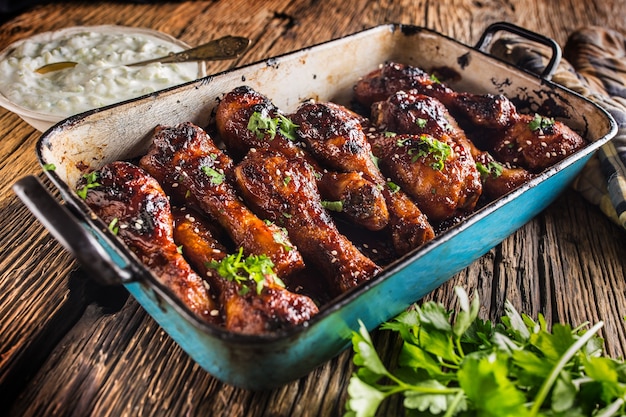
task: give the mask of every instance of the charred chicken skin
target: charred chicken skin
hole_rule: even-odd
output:
[[[372,105],[372,123],[387,133],[369,135],[374,155],[379,158],[381,169],[400,185],[417,203],[432,222],[440,222],[453,217],[462,216],[474,210],[482,191],[481,177],[472,154],[472,146],[440,100],[410,91],[401,91],[390,96],[387,100]],[[395,137],[391,133],[400,134]]]
[[[499,159],[508,163],[523,166],[532,172],[538,172],[560,161],[585,146],[586,141],[566,125],[562,123],[546,117],[520,114],[515,122],[505,130],[502,136],[493,143],[493,153]]]
[[[85,201],[102,220],[118,230],[117,234],[151,272],[166,286],[193,312],[199,317],[207,322],[218,323],[220,318],[214,314],[218,307],[211,297],[203,279],[194,271],[179,252],[173,238],[173,220],[169,199],[157,181],[142,169],[128,162],[113,162],[79,180],[77,189],[86,191]]]
[[[260,290],[256,288],[256,283],[240,282],[222,277],[215,268],[208,266],[215,262],[221,262],[227,255],[227,250],[217,239],[200,214],[189,210],[175,211],[175,221],[174,238],[177,244],[182,246],[182,252],[196,271],[203,275],[208,282],[221,308],[221,315],[225,329],[241,334],[263,334],[280,329],[297,325],[309,320],[318,313],[318,307],[309,297],[288,291],[270,274],[265,275]]]
[[[383,229],[388,224],[389,216],[385,200],[378,186],[363,177],[359,171],[339,172],[322,169],[314,158],[297,143],[294,137],[287,137],[288,133],[277,125],[281,122],[289,123],[289,119],[265,96],[246,86],[236,88],[226,94],[217,107],[216,116],[216,125],[220,136],[231,153],[241,157],[251,149],[264,149],[279,152],[289,158],[301,158],[317,172],[315,176],[321,196],[328,201],[340,201],[342,206],[341,214],[349,220],[370,230],[375,231]],[[269,125],[276,123],[274,127]]]
[[[342,293],[371,278],[382,269],[363,254],[343,235],[337,229],[332,218],[323,206],[316,184],[314,173],[308,164],[298,158],[287,158],[284,154],[269,151],[251,150],[248,154],[235,168],[235,178],[245,200],[251,206],[262,216],[285,228],[304,256],[305,260],[321,271],[328,281],[335,294]]]
[[[435,79],[423,70],[412,66],[390,62],[366,75],[355,85],[355,100],[365,106],[370,106],[377,102],[383,101],[398,91],[409,91],[435,98],[442,102],[472,137],[475,145],[482,150],[491,152],[497,160],[513,166],[516,171],[505,173],[509,184],[523,179],[523,173],[519,168],[525,169],[531,172],[538,172],[574,153],[586,144],[585,140],[561,122],[536,115],[521,115],[510,100],[502,95],[485,94],[481,95],[455,91]],[[505,182],[496,186],[505,188],[507,183]]]
[[[462,115],[471,121],[474,125],[493,128],[506,128],[517,115],[516,107],[505,96],[488,94],[480,95],[462,92],[457,92],[439,81],[435,77],[419,68],[394,62],[388,62],[359,80],[354,88],[355,100],[368,108],[376,102],[384,101],[391,95],[400,91],[409,91],[435,98],[442,102],[449,109]]]
[[[304,263],[299,252],[293,245],[288,249],[282,241],[277,241],[276,236],[280,234],[280,229],[259,219],[239,198],[229,179],[232,174],[233,162],[228,155],[218,148],[204,130],[190,123],[185,123],[172,127],[160,126],[156,128],[152,144],[146,155],[140,161],[140,165],[160,182],[172,195],[197,207],[214,219],[226,230],[237,247],[242,247],[247,255],[267,255],[274,264],[275,271],[281,278],[304,268]]]
[[[390,217],[389,228],[395,249],[400,255],[420,246],[434,237],[434,232],[427,218],[413,202],[400,190],[391,190],[372,157],[372,150],[362,126],[360,117],[344,107],[333,103],[319,103],[311,101],[300,106],[292,118],[297,125],[296,133],[315,157],[323,164],[337,171],[354,171],[361,172],[363,176],[379,186],[385,198]]]

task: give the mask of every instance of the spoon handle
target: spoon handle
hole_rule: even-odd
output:
[[[127,66],[138,66],[148,64],[153,62],[172,63],[192,61],[215,60],[223,60],[235,58],[245,51],[250,43],[250,39],[243,37],[229,36],[213,40],[205,44],[176,53],[172,53],[167,56],[129,64]]]

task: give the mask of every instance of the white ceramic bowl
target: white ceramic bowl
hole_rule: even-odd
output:
[[[155,38],[161,42],[169,43],[181,50],[189,48],[187,44],[170,35],[152,29],[130,27],[111,25],[102,25],[98,26],[82,26],[70,27],[54,31],[42,33],[15,42],[0,52],[0,61],[7,59],[16,49],[27,41],[42,42],[48,42],[74,35],[86,32],[127,35],[139,35],[151,38]],[[0,105],[6,109],[17,114],[21,118],[30,125],[41,132],[45,131],[53,125],[62,120],[76,113],[72,112],[62,114],[32,110],[17,103],[5,96],[0,89]],[[206,67],[204,63],[197,63],[198,69],[197,78],[203,77],[206,73]],[[135,97],[124,97],[121,101],[133,98]]]

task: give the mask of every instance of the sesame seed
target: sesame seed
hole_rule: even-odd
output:
[[[214,317],[218,316],[219,315],[219,311],[215,309],[213,310],[211,310],[210,315]]]

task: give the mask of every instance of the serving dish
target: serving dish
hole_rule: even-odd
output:
[[[95,26],[74,26],[53,31],[40,33],[13,43],[0,52],[0,62],[7,60],[13,53],[27,43],[46,45],[57,41],[70,39],[74,36],[89,33],[100,34],[110,36],[136,36],[147,39],[153,40],[169,47],[173,51],[181,51],[190,47],[188,44],[168,34],[153,29],[113,25],[99,25]],[[43,132],[58,122],[75,113],[69,112],[62,114],[55,112],[50,112],[34,110],[12,100],[0,91],[0,105],[8,110],[13,112],[37,130]],[[206,75],[206,65],[200,62],[194,63],[178,64],[188,66],[190,70],[195,72],[195,78],[200,78]],[[43,77],[51,75],[35,75],[34,71],[37,66],[47,62],[43,61],[43,57],[34,57],[31,62],[25,65],[25,71],[33,71],[33,76]],[[37,65],[31,69],[29,65]],[[52,63],[60,58],[57,57]],[[66,56],[65,60],[71,58]],[[169,86],[176,84],[170,83]]]
[[[266,389],[282,385],[308,373],[349,346],[351,335],[361,320],[369,330],[393,317],[436,288],[484,254],[549,205],[570,183],[597,149],[616,133],[616,123],[604,110],[582,97],[551,82],[547,78],[558,62],[560,49],[551,42],[533,34],[533,39],[548,43],[554,51],[552,62],[542,76],[529,73],[493,58],[483,51],[495,32],[502,30],[520,32],[519,28],[505,24],[491,26],[476,47],[470,47],[431,30],[410,25],[389,24],[362,31],[349,36],[201,79],[191,83],[120,104],[73,116],[57,124],[42,135],[37,145],[37,154],[42,167],[56,167],[45,171],[67,204],[61,205],[41,188],[41,184],[33,177],[26,177],[15,184],[14,189],[29,208],[94,277],[107,283],[124,285],[143,307],[200,366],[217,378],[234,385],[250,389]],[[449,85],[458,90],[479,93],[502,93],[512,99],[521,111],[549,110],[551,116],[563,121],[591,142],[588,146],[546,170],[523,186],[478,210],[431,241],[390,264],[377,277],[322,306],[319,314],[304,325],[261,336],[249,336],[231,333],[199,321],[153,277],[74,193],[74,185],[84,173],[116,160],[136,158],[146,152],[154,126],[190,121],[200,126],[210,125],[219,98],[235,87],[246,84],[271,98],[277,106],[287,111],[293,110],[301,101],[310,98],[348,104],[357,79],[388,60],[416,65],[428,71],[434,68],[445,68],[459,75]]]

